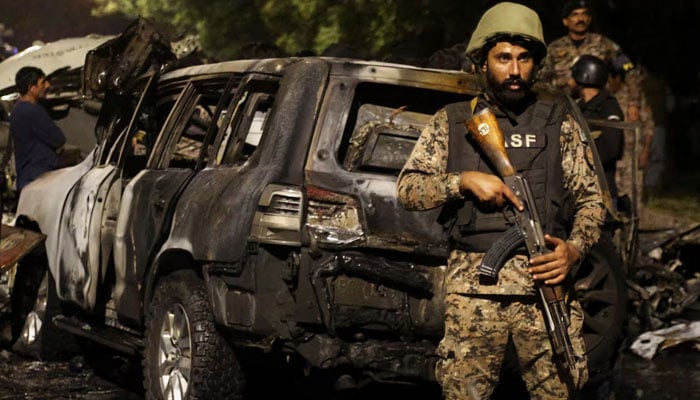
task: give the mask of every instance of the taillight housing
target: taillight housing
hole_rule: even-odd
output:
[[[312,186],[307,186],[306,191],[308,202],[307,208],[306,225],[311,241],[320,247],[342,247],[355,246],[363,243],[365,239],[360,209],[355,198],[348,195],[329,191]]]
[[[279,244],[297,246],[301,245],[301,232],[303,216],[302,208],[303,200],[303,194],[300,188],[289,186],[271,184],[265,188],[258,203],[258,207],[254,217],[251,238],[262,243]]]

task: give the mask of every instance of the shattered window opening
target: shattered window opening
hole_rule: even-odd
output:
[[[263,139],[270,113],[278,86],[278,82],[253,82],[248,90],[242,93],[238,101],[230,107],[232,111],[231,120],[225,131],[217,156],[217,163],[228,165],[243,165],[253,155]]]
[[[364,82],[356,86],[352,110],[349,116],[342,143],[338,152],[338,158],[345,170],[372,172],[396,176],[403,166],[423,128],[433,114],[445,104],[466,100],[465,95],[402,86]]]
[[[147,76],[139,80],[128,94],[115,98],[113,103],[104,105],[103,108],[110,108],[115,110],[106,125],[106,133],[100,145],[100,155],[98,165],[118,164],[122,155],[127,138],[132,136],[139,130],[138,125],[142,120],[139,116],[135,116],[135,113],[144,113],[144,109],[149,97],[148,93],[153,84],[152,76]],[[131,132],[127,132],[131,124],[132,118],[135,122]],[[140,105],[141,109],[137,109]]]
[[[195,169],[204,149],[208,150],[203,154],[205,164],[209,152],[207,142],[211,132],[217,132],[226,117],[225,111],[217,112],[221,107],[223,97],[230,97],[232,92],[225,93],[229,78],[223,79],[219,78],[206,81],[193,82],[196,94],[195,99],[185,123],[174,144],[167,166],[171,168],[182,168]]]
[[[226,128],[220,145],[217,153],[216,164],[220,165],[223,159],[230,140],[234,131],[232,124],[233,123],[229,123]],[[237,115],[240,108],[245,102],[247,98],[248,92],[246,91],[235,104],[235,106],[230,114],[232,115]],[[232,120],[228,121],[231,122]]]

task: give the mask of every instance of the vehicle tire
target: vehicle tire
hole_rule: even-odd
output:
[[[192,271],[177,271],[158,282],[148,312],[146,323],[146,335],[144,355],[144,385],[148,399],[233,399],[240,398],[245,385],[245,380],[239,363],[231,347],[220,334],[216,328],[203,281]]]
[[[30,254],[21,260],[17,267],[14,286],[11,294],[12,308],[12,332],[14,342],[12,348],[15,352],[28,356],[46,361],[59,361],[66,360],[79,353],[79,348],[76,339],[73,335],[57,327],[52,320],[54,316],[63,314],[63,307],[57,295],[55,281],[48,270],[48,264],[45,254]]]
[[[16,267],[14,282],[10,296],[12,314],[11,315],[11,329],[13,342],[20,340],[28,318],[32,312],[39,313],[43,315],[47,293],[47,282],[43,282],[47,275],[47,264],[45,255],[30,253],[21,260]],[[34,342],[33,333],[30,342]]]
[[[622,338],[626,315],[626,282],[621,259],[609,235],[604,234],[596,245],[591,248],[586,258],[574,273],[575,281],[574,286],[576,294],[582,306],[584,313],[583,337],[586,347],[589,368],[591,375],[610,369],[615,360]]]

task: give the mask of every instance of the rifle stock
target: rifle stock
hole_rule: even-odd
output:
[[[504,136],[493,113],[489,108],[485,108],[465,122],[469,133],[476,144],[496,170],[506,185],[510,187],[523,205],[524,210],[520,212],[515,211],[515,220],[524,241],[530,258],[550,252],[546,245],[543,232],[532,193],[526,179],[519,175],[513,167],[506,152]],[[579,359],[572,346],[568,331],[570,323],[568,308],[566,304],[564,287],[560,285],[546,285],[541,281],[535,281],[542,304],[545,321],[552,346],[557,359],[562,367],[568,370],[577,386],[583,375],[579,368]],[[494,277],[494,268],[496,275],[501,266],[479,266],[480,273],[487,276]]]
[[[468,130],[479,147],[485,154],[489,160],[494,166],[501,177],[514,176],[516,172],[507,155],[505,148],[505,143],[503,134],[499,127],[495,116],[489,108],[485,108],[475,114],[465,122]]]

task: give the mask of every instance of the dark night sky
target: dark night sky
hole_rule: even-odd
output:
[[[6,40],[20,49],[28,47],[34,40],[41,40],[46,42],[68,37],[81,36],[91,33],[104,34],[116,34],[122,31],[128,24],[130,19],[120,16],[114,16],[98,18],[91,16],[90,11],[93,3],[89,0],[0,0],[0,23],[4,23],[6,27],[14,29],[14,36]]]

